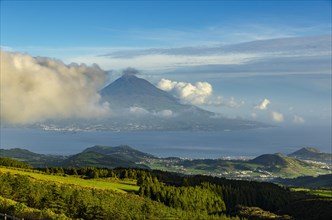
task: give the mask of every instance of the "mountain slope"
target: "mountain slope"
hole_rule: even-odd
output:
[[[249,161],[250,163],[257,164],[265,166],[274,166],[285,167],[289,165],[289,161],[286,158],[279,154],[263,154]],[[299,162],[298,160],[297,162]]]
[[[288,155],[288,156],[300,159],[307,160],[319,161],[321,162],[332,163],[332,154],[330,153],[325,153],[321,152],[317,149],[312,147],[304,147],[299,150],[292,153]]]
[[[125,145],[113,147],[109,146],[102,146],[99,145],[85,149],[83,152],[74,155],[68,158],[67,160],[63,161],[62,166],[67,167],[73,166],[74,167],[82,167],[86,166],[101,167],[113,168],[120,167],[131,167],[149,169],[149,167],[138,163],[146,159],[157,158],[152,155],[145,153],[141,152],[130,147]]]
[[[136,150],[130,147],[125,145],[114,147],[96,145],[98,146],[91,147],[86,149],[81,153],[94,152],[105,155],[111,155],[115,157],[120,158],[127,161],[140,162],[146,159],[156,159],[156,157],[152,155]]]
[[[177,99],[168,93],[157,88],[148,81],[129,74],[126,74],[121,77],[100,91],[103,102],[108,102],[111,108],[114,112],[116,116],[102,123],[104,127],[113,128],[116,126],[118,130],[228,130],[247,129],[267,126],[258,122],[240,119],[230,119],[202,109],[196,106],[183,104]]]
[[[128,167],[142,168],[146,169],[149,168],[143,165],[137,164],[133,161],[122,158],[118,155],[107,155],[91,151],[86,151],[88,152],[84,152],[77,154],[76,154],[63,161],[61,165],[64,167],[101,167],[112,168],[121,167],[130,168]]]
[[[148,111],[157,112],[165,110],[170,110],[177,113],[185,111],[189,109],[194,110],[205,116],[210,116],[214,115],[214,113],[201,109],[195,106],[181,104],[178,99],[177,99],[168,93],[156,87],[152,84],[146,80],[139,78],[134,75],[129,74],[125,74],[113,82],[103,89],[102,89],[101,93],[103,101],[109,102],[112,108],[119,109],[134,107],[139,107],[144,109]]]
[[[305,175],[311,175],[316,176],[318,173],[322,172],[321,167],[321,166],[303,161],[299,160],[295,158],[288,157],[280,154],[263,154],[249,161],[247,163],[260,165],[260,168],[264,168],[264,170],[266,170],[270,172],[279,173],[279,176],[291,177]]]
[[[40,154],[35,153],[25,149],[15,148],[11,148],[13,149],[0,149],[0,155],[4,157],[17,158],[15,159],[27,160],[29,157],[30,159],[37,158],[35,159],[42,157],[42,155]]]
[[[164,91],[159,89],[146,80],[137,77],[131,74],[125,74],[113,82],[100,91],[101,99],[101,104],[110,106],[110,110],[108,116],[89,119],[74,119],[50,120],[42,124],[36,124],[31,127],[47,130],[76,131],[165,131],[198,131],[235,130],[250,129],[262,127],[269,127],[269,125],[254,121],[238,118],[228,118],[221,115],[200,108],[196,106],[182,103],[176,98]]]

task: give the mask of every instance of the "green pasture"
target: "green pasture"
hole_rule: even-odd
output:
[[[50,175],[46,174],[36,171],[10,168],[6,167],[0,167],[0,173],[7,173],[25,175],[38,180],[54,182],[64,184],[68,184],[91,188],[108,190],[112,190],[123,193],[130,192],[136,192],[139,190],[139,186],[135,185],[134,181],[128,180],[128,181],[113,179],[83,179],[79,177],[70,176],[66,175],[61,176],[59,175]]]

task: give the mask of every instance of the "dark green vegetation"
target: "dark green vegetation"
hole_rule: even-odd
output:
[[[241,216],[250,219],[267,219],[276,217],[280,219],[329,219],[331,212],[332,199],[311,194],[301,191],[295,191],[270,183],[263,183],[240,180],[231,180],[203,175],[187,176],[174,173],[133,168],[120,168],[114,169],[89,167],[91,168],[44,168],[22,171],[11,168],[1,168],[0,173],[0,212],[14,215],[30,219],[61,219],[72,218],[95,219],[231,219],[240,219],[235,216]],[[121,181],[125,184],[138,184],[139,191],[133,191],[128,188],[127,193],[80,184],[88,179],[103,182],[105,187],[115,181]],[[67,182],[53,180],[57,177],[64,179],[69,178],[73,184]],[[29,171],[37,174],[30,175]],[[313,215],[317,211],[320,215]]]
[[[97,145],[98,146],[91,147],[84,150],[83,153],[86,152],[96,152],[101,154],[108,155],[116,156],[125,160],[129,160],[135,162],[139,162],[145,159],[155,159],[156,157],[150,154],[144,153],[140,151],[134,149],[128,146],[124,145],[116,147],[103,146]]]
[[[0,157],[0,166],[14,167],[19,168],[25,168],[29,169],[33,167],[32,166],[14,159],[4,157]]]
[[[284,220],[288,219],[292,219],[292,217],[286,215],[282,215],[284,216],[277,215],[268,211],[265,211],[258,207],[250,207],[239,205],[234,209],[234,212],[241,216],[242,217],[248,218],[253,220],[257,220],[276,219],[284,219]]]
[[[109,169],[87,168],[78,169],[44,168],[45,171],[53,174],[38,174],[45,176],[42,178],[33,174],[34,178],[29,175],[29,171],[34,173],[36,170],[19,171],[23,174],[12,174],[12,172],[1,172],[2,171],[11,171],[11,168],[2,168],[0,174],[0,212],[25,218],[26,219],[128,219],[235,219],[240,219],[236,217],[228,217],[221,213],[210,213],[206,211],[196,210],[189,211],[180,207],[174,208],[149,198],[136,195],[130,190],[126,193],[75,184],[61,183],[56,181],[52,181],[48,176],[66,175],[66,178],[73,178],[80,179],[79,174],[84,178],[96,178],[100,175],[99,181],[104,181],[106,185],[112,179],[121,179],[129,184],[129,182],[135,183],[138,178],[142,179],[144,175],[151,177],[151,173],[145,170],[129,169],[117,169],[113,170]],[[63,174],[75,172],[75,175]]]
[[[60,166],[67,167],[82,167],[86,166],[101,167],[115,168],[116,167],[131,167],[144,168],[148,168],[147,166],[140,164],[136,164],[134,161],[125,159],[121,157],[119,157],[115,155],[107,155],[91,151],[87,151],[89,152],[84,152],[74,155],[63,161],[59,164]]]
[[[327,174],[325,175],[321,175],[316,177],[310,176],[304,176],[291,179],[287,179],[279,178],[274,179],[273,182],[285,185],[296,187],[300,187],[317,189],[319,188],[332,189],[332,174]]]
[[[312,147],[305,147],[301,149],[288,155],[288,156],[298,158],[298,159],[309,160],[318,161],[332,164],[332,154],[330,153],[324,153]]]

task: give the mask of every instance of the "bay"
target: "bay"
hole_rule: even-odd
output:
[[[212,132],[194,131],[183,131],[179,132],[169,131],[146,131],[124,132],[71,132],[51,131],[23,128],[1,128],[1,148],[23,148],[37,153],[69,155],[78,153],[88,147],[96,145],[105,145],[109,146],[128,145],[138,150],[161,157],[175,156],[189,158],[217,158],[230,156],[237,157],[243,156],[248,157],[256,156],[267,153],[274,153],[279,152],[287,154],[306,146],[315,147],[324,152],[331,152],[331,127],[291,127],[289,128],[281,127],[234,131],[216,131]]]

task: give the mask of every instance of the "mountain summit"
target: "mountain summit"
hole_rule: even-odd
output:
[[[170,94],[156,87],[145,79],[139,78],[133,74],[125,74],[100,91],[103,102],[107,101],[115,112],[122,116],[108,121],[108,123],[115,124],[119,127],[123,126],[133,128],[152,130],[224,130],[245,129],[264,126],[257,122],[239,119],[229,119],[214,113],[189,104],[184,104]]]
[[[313,147],[304,147],[292,153],[287,156],[305,160],[310,160],[319,161],[327,163],[332,164],[332,154],[330,153],[324,153]]]
[[[155,111],[157,112],[166,110],[170,110],[177,113],[182,112],[189,109],[194,109],[202,114],[203,112],[208,115],[213,115],[213,113],[198,108],[194,106],[182,104],[174,97],[168,93],[156,87],[145,79],[139,78],[132,74],[125,74],[103,89],[101,93],[103,100],[109,102],[113,109],[120,109],[134,107],[139,107],[144,109],[148,111]]]

